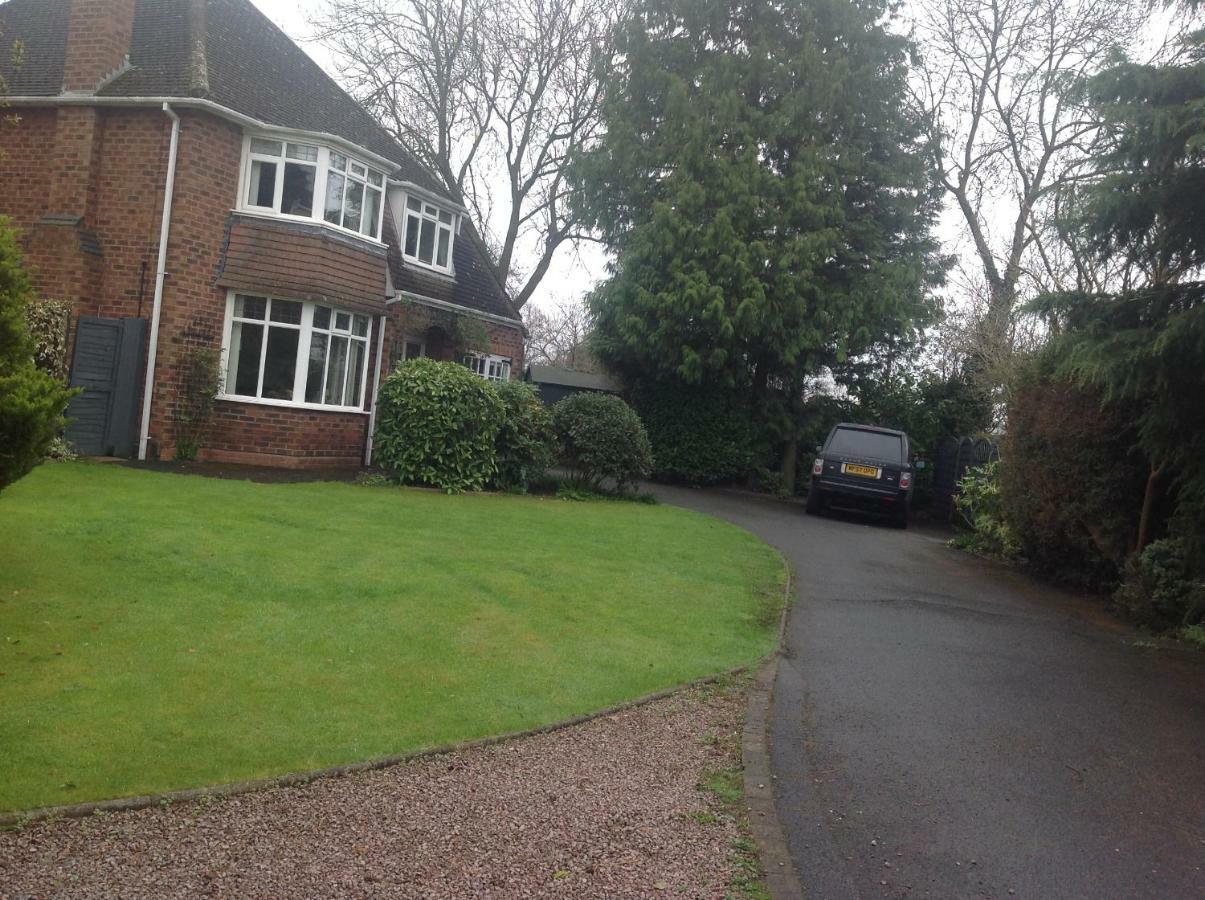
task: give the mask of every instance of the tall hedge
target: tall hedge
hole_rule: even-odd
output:
[[[1002,448],[1001,486],[1006,520],[1014,531],[1023,555],[1037,568],[1060,581],[1095,589],[1114,585],[1132,545],[1142,500],[1147,466],[1137,448],[1134,417],[1115,407],[1103,408],[1100,394],[1055,375],[1049,360],[1039,359],[1030,365],[1014,385],[1006,435]]]
[[[663,382],[639,386],[634,397],[634,405],[647,431],[655,464],[652,475],[659,480],[695,484],[713,484],[743,478],[755,468],[758,458],[754,428],[747,404],[741,405],[731,391]]]
[[[428,485],[452,492],[484,489],[497,472],[496,440],[505,418],[505,407],[493,385],[459,364],[422,358],[401,363],[383,382],[379,391],[374,449],[377,460],[402,483]]]
[[[44,459],[51,444],[65,425],[64,412],[73,392],[55,378],[39,369],[34,361],[35,345],[28,331],[27,307],[34,297],[28,276],[24,270],[14,231],[9,227],[6,219],[0,218],[0,490],[22,477]]]

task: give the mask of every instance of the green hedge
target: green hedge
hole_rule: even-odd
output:
[[[538,397],[532,385],[518,381],[509,381],[496,384],[495,389],[505,408],[503,423],[498,431],[495,444],[497,463],[497,470],[493,480],[494,485],[502,490],[524,492],[532,482],[542,476],[556,461],[557,446],[550,412]]]
[[[634,404],[647,430],[655,465],[652,475],[659,480],[695,484],[711,484],[736,480],[745,477],[754,469],[759,455],[751,415],[730,392],[720,389],[709,389],[666,383],[642,386],[636,390]]]
[[[374,445],[377,460],[402,483],[434,486],[450,492],[485,489],[497,473],[496,439],[505,421],[506,407],[494,386],[458,364],[422,358],[401,363],[382,383],[378,397],[377,421]]]
[[[562,448],[561,464],[569,471],[572,480],[595,491],[609,478],[621,490],[648,475],[652,468],[653,459],[648,437],[638,414],[620,398],[609,394],[583,392],[567,397],[553,406],[553,424]]]

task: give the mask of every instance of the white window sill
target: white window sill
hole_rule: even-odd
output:
[[[368,416],[369,412],[359,407],[340,406],[274,399],[247,397],[222,393],[217,395],[216,400],[259,405],[281,407],[308,411],[358,414]]]
[[[336,234],[356,239],[374,247],[386,249],[388,245],[377,239],[328,222],[324,219],[320,219],[276,213],[274,211],[251,208],[234,208],[232,213],[242,216],[272,221],[318,226]]]
[[[455,274],[452,270],[440,268],[404,254],[404,251],[402,255],[404,265],[411,266],[425,273],[437,276],[455,282]]]

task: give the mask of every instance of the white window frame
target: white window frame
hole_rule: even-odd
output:
[[[401,342],[401,348],[400,357],[402,361],[408,361],[411,359],[422,358],[426,357],[426,343],[424,338],[407,335],[403,335]],[[419,355],[415,357],[411,357],[406,354],[406,349],[408,344],[415,344],[419,345]]]
[[[349,310],[328,304],[277,296],[264,292],[229,290],[227,298],[221,357],[222,388],[217,399],[245,403],[334,412],[368,414],[364,407],[372,348],[371,342],[374,316]],[[295,329],[300,332],[295,366],[292,400],[246,396],[229,392],[226,384],[235,318],[234,313],[237,296],[261,298],[269,301],[264,320],[238,318],[240,322],[265,326],[261,344],[260,367],[256,394],[262,393],[269,327]],[[362,337],[338,332],[339,336],[365,344],[361,368],[359,397],[356,405],[350,406],[304,401],[309,365],[309,355],[314,332],[313,319],[315,310],[319,305],[331,309],[333,323],[335,314],[362,315],[368,320],[368,332]],[[302,303],[302,316],[299,325],[270,321],[271,301]],[[322,377],[324,385],[330,357],[329,347]],[[326,334],[330,329],[320,329],[319,333]]]
[[[512,362],[511,358],[499,355],[476,352],[469,352],[462,356],[461,363],[470,369],[473,373],[486,380],[502,382],[510,380]]]
[[[454,246],[460,226],[460,215],[454,211],[416,193],[406,192],[403,197],[399,242],[403,257],[407,261],[415,265],[437,272],[450,275],[454,274]],[[415,240],[415,254],[410,254],[407,249],[410,224],[412,216],[421,224],[424,220],[433,222],[435,227],[435,235],[432,246],[432,259],[428,262],[417,255],[419,236]],[[447,262],[445,266],[438,265],[435,261],[438,250],[440,233],[446,229],[448,235],[448,245]],[[411,202],[418,203],[420,208],[416,210],[411,209]],[[445,222],[441,220],[441,214],[449,216],[450,221]]]
[[[266,133],[249,132],[244,134],[241,171],[236,210],[251,215],[314,223],[377,245],[382,245],[384,211],[387,204],[387,176],[381,169],[342,149],[334,148],[301,135],[289,136]],[[368,183],[371,177],[379,179],[379,183],[370,187],[380,193],[374,236],[365,232],[347,228],[342,225],[342,211],[339,224],[326,221],[325,210],[328,177],[332,154],[344,157],[348,160],[346,169],[350,172],[353,164],[365,172],[363,178],[356,174],[355,180]],[[284,180],[284,164],[289,161],[316,167],[314,197],[310,216],[299,216],[280,211]],[[278,163],[272,208],[252,205],[248,199],[253,164],[255,160]],[[289,143],[317,147],[317,161],[289,160],[286,155]],[[275,157],[251,151],[253,139],[282,143],[282,156]]]

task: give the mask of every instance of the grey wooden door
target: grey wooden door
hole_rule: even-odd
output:
[[[139,379],[147,320],[140,318],[112,319],[82,316],[78,321],[70,382],[72,386],[82,388],[82,392],[72,399],[67,411],[68,423],[66,438],[79,452],[88,455],[131,456],[135,448],[135,434]]]

